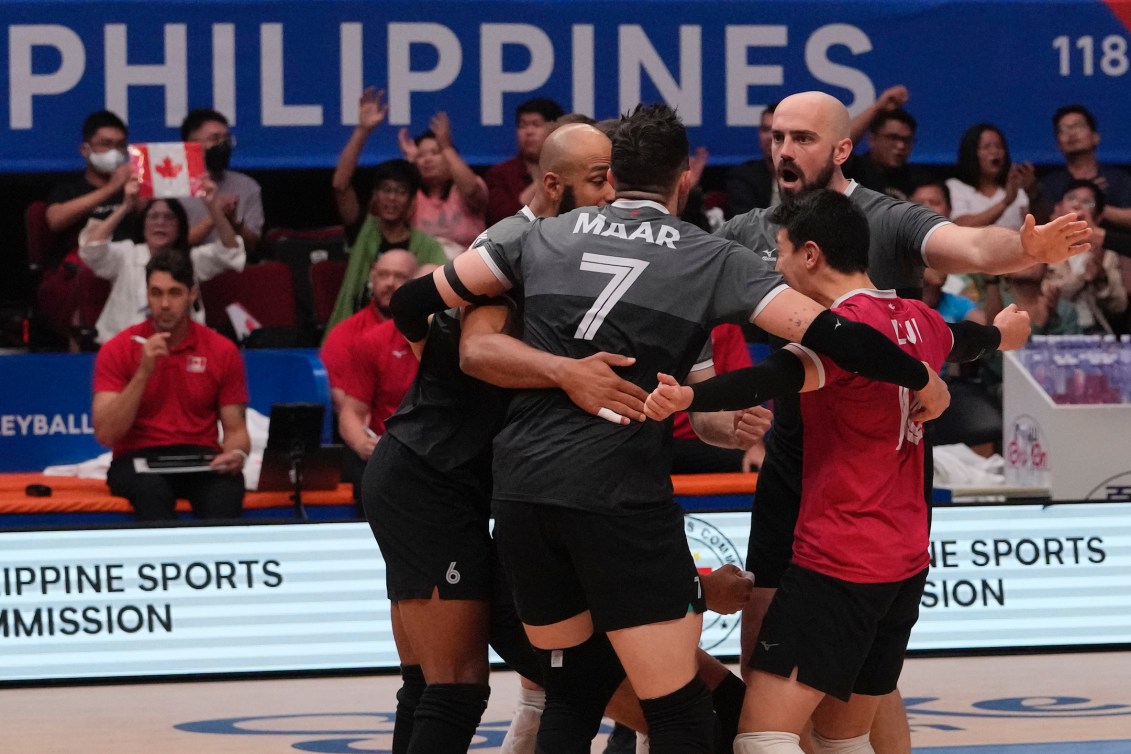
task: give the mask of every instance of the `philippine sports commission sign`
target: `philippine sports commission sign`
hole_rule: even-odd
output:
[[[398,662],[390,630],[382,558],[365,523],[353,523],[13,532],[0,533],[0,682],[58,679],[397,667]],[[911,650],[940,650],[1131,644],[1131,503],[1084,503],[1058,506],[973,506],[936,509],[931,549],[933,564]],[[709,571],[728,562],[741,566],[745,557],[749,513],[724,513],[689,516],[685,525],[689,544],[698,566]],[[739,652],[738,617],[706,614],[702,645],[716,655],[733,656]]]

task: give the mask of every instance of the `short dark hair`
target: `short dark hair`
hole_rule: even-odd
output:
[[[137,243],[144,243],[144,231],[145,217],[156,202],[164,202],[176,218],[177,226],[177,233],[171,247],[188,257],[191,248],[188,240],[189,232],[189,224],[186,211],[183,206],[178,200],[170,198],[155,198],[149,200],[138,214],[139,220],[135,225],[133,240]]]
[[[406,160],[397,158],[380,163],[374,168],[373,185],[375,191],[383,181],[393,181],[405,185],[408,189],[410,195],[415,195],[420,188],[421,180],[419,171],[415,165]]]
[[[843,193],[827,189],[813,189],[805,191],[781,203],[772,213],[771,220],[785,230],[792,244],[799,246],[811,240],[817,245],[831,268],[845,274],[867,271],[870,236],[867,218]]]
[[[563,108],[555,101],[551,99],[542,97],[527,100],[519,105],[516,109],[515,114],[515,125],[517,126],[523,114],[539,114],[548,122],[555,121],[564,114]]]
[[[889,121],[894,120],[904,124],[915,134],[917,130],[917,120],[908,112],[899,107],[894,109],[881,111],[874,116],[869,125],[869,129],[871,133],[876,133]]]
[[[1079,114],[1084,117],[1090,129],[1094,132],[1097,130],[1097,123],[1095,117],[1087,108],[1078,103],[1074,103],[1057,108],[1052,119],[1052,124],[1055,131],[1059,126],[1060,121],[1066,116],[1072,114]]]
[[[977,187],[980,177],[980,170],[978,158],[978,147],[981,136],[984,132],[989,131],[996,133],[1001,139],[1004,150],[1004,157],[1003,164],[995,181],[1000,186],[1004,186],[1007,177],[1011,166],[1011,161],[1008,143],[1003,132],[995,125],[988,123],[978,123],[967,129],[960,141],[955,172],[955,177],[970,186]]]
[[[773,101],[765,106],[761,113],[760,117],[769,114],[773,114],[780,103],[780,101]]]
[[[82,126],[82,138],[83,142],[88,142],[99,129],[108,127],[119,129],[128,136],[128,129],[124,121],[116,114],[111,111],[105,110],[90,113],[84,120]]]
[[[665,103],[638,104],[632,112],[621,117],[609,135],[612,142],[611,168],[619,190],[634,190],[667,195],[681,174],[688,168],[690,148],[686,130],[675,110]]]
[[[228,127],[229,121],[225,116],[216,110],[208,108],[198,108],[189,111],[183,120],[180,129],[182,141],[188,141],[190,135],[207,122],[219,122]]]
[[[1059,198],[1062,201],[1066,195],[1078,188],[1086,188],[1092,191],[1095,199],[1095,214],[1101,214],[1106,205],[1106,197],[1103,191],[1094,181],[1087,179],[1073,179],[1067,186]]]
[[[167,249],[154,254],[146,264],[145,271],[147,286],[154,272],[166,272],[176,281],[191,289],[195,285],[194,269],[189,255],[175,249]]]

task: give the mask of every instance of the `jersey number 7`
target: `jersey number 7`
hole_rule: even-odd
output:
[[[587,253],[583,253],[580,267],[582,271],[596,272],[611,275],[612,278],[583,317],[574,335],[576,339],[592,340],[608,314],[616,304],[626,293],[650,263],[642,260]]]

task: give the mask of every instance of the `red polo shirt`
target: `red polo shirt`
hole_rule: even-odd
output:
[[[327,335],[322,345],[319,356],[327,371],[328,379],[332,388],[341,388],[345,375],[351,368],[351,362],[354,357],[358,342],[365,334],[386,320],[371,301],[359,311],[337,324]]]
[[[114,457],[151,447],[187,444],[207,446],[219,452],[219,411],[222,406],[247,404],[248,396],[243,362],[237,348],[230,340],[199,324],[190,321],[188,335],[167,356],[159,358],[145,388],[134,423],[125,436],[112,448]],[[132,338],[138,336],[147,339],[155,333],[151,319],[120,332],[101,347],[94,365],[93,392],[121,392],[139,368],[143,346]]]
[[[369,407],[370,417],[369,427],[379,436],[385,433],[385,420],[396,411],[416,376],[419,362],[402,334],[397,330],[393,321],[388,320],[373,328],[354,344],[352,351],[352,360],[340,386],[346,394],[360,401]]]

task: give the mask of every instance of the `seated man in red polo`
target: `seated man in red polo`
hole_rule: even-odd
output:
[[[319,354],[330,384],[333,412],[338,421],[337,429],[342,441],[351,450],[343,456],[342,480],[358,489],[366,462],[384,428],[383,421],[395,411],[415,376],[417,359],[410,357],[411,365],[398,364],[399,359],[391,354],[402,352],[407,346],[397,330],[390,325],[368,345],[362,345],[373,331],[388,321],[389,303],[394,291],[420,272],[414,254],[402,249],[391,249],[377,257],[371,265],[369,276],[370,301],[356,313],[335,325],[328,333]],[[366,386],[352,390],[357,400],[350,400],[344,389],[346,382],[358,385],[358,379],[363,379]],[[359,375],[360,371],[370,368],[378,370],[381,374]],[[390,368],[396,372],[397,376],[390,384]],[[370,395],[370,391],[383,391],[383,396]],[[385,369],[372,359],[384,360]],[[424,265],[428,272],[435,266]]]
[[[251,446],[244,413],[248,398],[244,368],[238,349],[230,340],[191,320],[190,313],[199,294],[188,257],[173,251],[156,253],[145,266],[149,319],[121,332],[102,346],[94,367],[92,415],[96,440],[113,449],[113,458],[107,477],[111,493],[128,499],[141,521],[174,520],[176,499],[188,498],[196,518],[223,519],[240,517],[244,491],[242,470]],[[199,465],[208,465],[206,470],[188,471],[175,464],[161,470],[174,456],[200,456]]]

